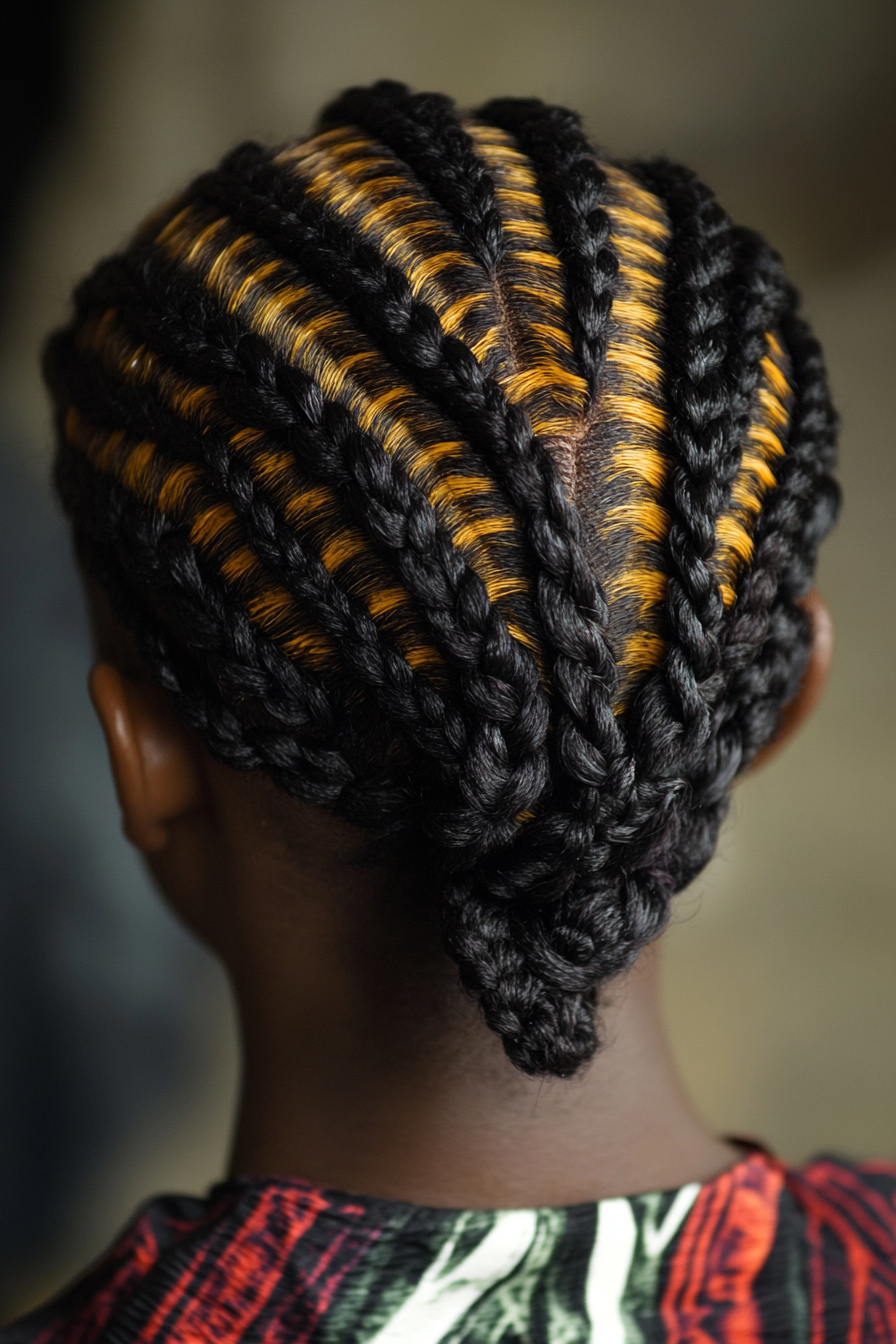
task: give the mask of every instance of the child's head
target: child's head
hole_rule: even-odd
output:
[[[143,665],[217,759],[240,770],[264,770],[284,792],[380,833],[423,834],[445,875],[442,902],[447,946],[511,1060],[528,1073],[570,1074],[595,1051],[595,992],[664,928],[671,899],[711,857],[733,779],[770,740],[807,667],[812,624],[801,602],[811,584],[816,548],[835,517],[834,426],[820,356],[774,254],[757,235],[735,226],[692,174],[664,161],[618,165],[592,150],[572,114],[531,101],[499,100],[463,121],[446,99],[384,84],[348,92],[325,112],[317,136],[273,152],[246,144],[150,219],[131,244],[81,284],[73,323],[51,340],[46,363],[59,421],[58,483],[88,572],[136,639]]]

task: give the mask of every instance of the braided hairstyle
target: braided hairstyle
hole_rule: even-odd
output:
[[[325,110],[316,135],[273,151],[245,143],[151,218],[124,251],[103,262],[76,292],[74,319],[48,343],[46,373],[58,413],[57,482],[86,564],[136,637],[148,669],[217,757],[237,769],[266,770],[281,789],[383,833],[420,827],[442,859],[445,943],[512,1062],[528,1073],[569,1076],[594,1054],[596,991],[664,928],[671,899],[711,857],[733,778],[770,738],[805,669],[812,633],[799,600],[810,586],[817,546],[836,517],[835,426],[820,355],[775,255],[757,235],[733,225],[703,183],[667,160],[619,164],[591,148],[574,113],[533,100],[497,100],[462,120],[449,99],[383,82],[347,92]]]

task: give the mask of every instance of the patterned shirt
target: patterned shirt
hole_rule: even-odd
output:
[[[104,1260],[54,1302],[0,1333],[0,1344],[322,1344],[716,1344],[862,1344],[896,1340],[896,1167],[884,1164],[850,1165],[828,1158],[796,1171],[757,1151],[708,1184],[560,1208],[454,1211],[335,1193],[298,1180],[237,1179],[216,1187],[207,1200],[171,1196],[151,1201]]]

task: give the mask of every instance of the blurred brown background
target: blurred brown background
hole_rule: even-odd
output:
[[[344,85],[386,75],[451,93],[464,105],[501,93],[535,94],[579,108],[595,138],[619,154],[665,151],[699,169],[737,220],[763,229],[781,251],[825,347],[843,421],[842,472],[847,507],[820,569],[839,633],[832,685],[818,717],[768,774],[740,785],[716,861],[694,889],[681,897],[665,953],[668,1014],[683,1070],[698,1104],[721,1130],[760,1136],[788,1160],[824,1147],[896,1159],[896,897],[895,886],[896,446],[893,429],[896,340],[896,4],[888,0],[405,0],[105,0],[73,7],[69,99],[13,226],[0,373],[3,436],[14,484],[57,549],[62,544],[41,500],[49,431],[35,362],[41,337],[62,314],[71,283],[146,212],[241,137],[275,140],[305,131],[320,103]],[[223,1169],[237,1056],[227,994],[217,969],[169,924],[116,837],[96,734],[86,719],[60,764],[54,754],[81,700],[87,648],[80,627],[60,653],[50,616],[46,628],[4,626],[19,680],[1,683],[9,705],[28,700],[35,728],[21,715],[5,793],[19,809],[38,730],[48,771],[62,771],[68,792],[53,794],[46,772],[34,785],[31,832],[80,837],[61,858],[53,892],[78,879],[78,855],[89,838],[96,883],[57,926],[63,952],[91,940],[90,901],[103,894],[102,957],[79,962],[70,977],[71,1003],[102,981],[102,1023],[127,1002],[114,1042],[85,1017],[69,1088],[87,1089],[81,1123],[98,1095],[107,1118],[102,1141],[75,1146],[27,1240],[9,1225],[0,1311],[10,1312],[49,1291],[101,1249],[140,1198],[165,1188],[200,1190]],[[65,1141],[70,1125],[65,1103],[36,1099],[46,1136],[28,1159],[37,1174]],[[0,1170],[21,1174],[26,1123],[0,1125]],[[19,1099],[31,1076],[11,1046],[0,1058],[0,1086]],[[30,530],[9,562],[13,583],[24,583],[38,531]],[[37,656],[51,660],[57,679],[38,704],[31,685]],[[48,1017],[39,1071],[49,1087],[54,1027]],[[24,982],[39,1011],[43,1002],[30,972]],[[123,1059],[135,1074],[121,1102]]]

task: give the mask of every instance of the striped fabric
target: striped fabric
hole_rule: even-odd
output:
[[[858,1344],[896,1341],[896,1166],[852,1166],[826,1158],[798,1171],[756,1152],[713,1181],[670,1191],[562,1208],[459,1212],[335,1194],[299,1181],[239,1179],[216,1188],[207,1201],[173,1197],[153,1200],[104,1260],[59,1300],[0,1334],[0,1344],[301,1344],[746,1344]]]

